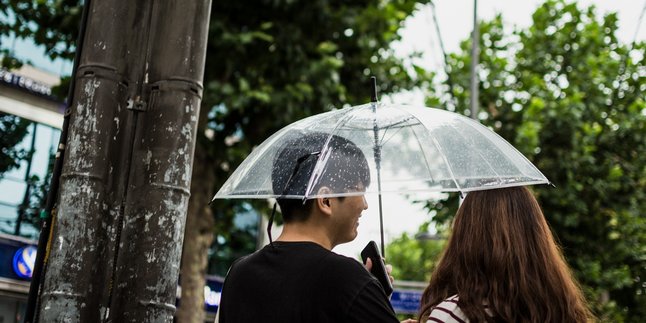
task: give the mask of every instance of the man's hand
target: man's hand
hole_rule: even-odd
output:
[[[388,264],[386,264],[386,270],[391,284],[394,283],[394,278],[391,273],[392,273],[392,265]],[[370,272],[372,268],[373,264],[371,259],[369,258],[367,258],[366,262],[364,265],[366,269]],[[385,263],[385,258],[384,261]]]
[[[416,323],[419,321],[412,319],[407,319],[401,322],[402,323]]]
[[[364,265],[367,270],[368,271],[370,272],[372,268],[372,262],[370,258],[367,258],[366,263]]]
[[[388,264],[386,264],[386,270],[388,274],[389,279],[392,285],[394,282],[394,277],[392,276],[392,272],[393,268],[392,265]],[[385,259],[384,260],[385,262]]]

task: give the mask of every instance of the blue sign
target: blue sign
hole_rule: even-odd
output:
[[[13,258],[13,267],[15,274],[22,278],[31,278],[34,268],[37,250],[34,246],[28,245],[17,250]]]
[[[205,303],[205,307],[206,311],[214,313],[216,312],[220,302],[222,287],[223,287],[224,279],[220,277],[214,276],[207,276],[206,284],[204,289]]]
[[[415,314],[419,311],[422,295],[422,291],[402,290],[394,290],[391,299],[391,303],[396,313],[403,314]]]

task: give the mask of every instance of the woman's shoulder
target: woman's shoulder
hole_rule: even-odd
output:
[[[432,310],[429,316],[427,323],[436,322],[454,323],[455,322],[462,323],[469,322],[466,316],[461,310],[458,305],[458,295],[453,295],[435,306]]]

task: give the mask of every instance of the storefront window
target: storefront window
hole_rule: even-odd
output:
[[[44,206],[53,165],[55,151],[60,135],[60,130],[55,128],[12,115],[0,112],[0,185],[0,233],[15,235],[33,239],[37,239],[40,225],[39,213]]]

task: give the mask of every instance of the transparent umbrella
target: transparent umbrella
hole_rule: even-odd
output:
[[[506,187],[549,183],[546,177],[514,147],[494,132],[475,121],[462,115],[439,109],[373,102],[367,104],[331,111],[306,118],[289,125],[268,138],[249,155],[219,190],[214,198],[251,198],[255,199],[278,198],[303,199],[371,194],[378,194],[381,226],[381,248],[383,254],[383,221],[381,201],[381,193],[446,192],[465,192]]]

